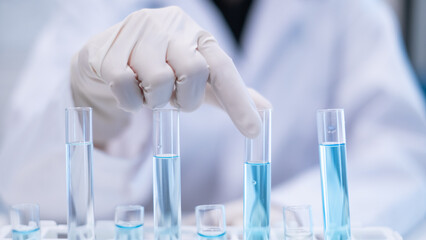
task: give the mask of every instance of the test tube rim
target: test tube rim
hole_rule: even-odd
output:
[[[198,212],[197,210],[209,210],[216,209],[220,208],[223,209],[223,210],[225,214],[225,206],[222,204],[207,204],[203,205],[198,205],[195,207],[195,211]]]
[[[92,108],[90,107],[66,107],[66,109],[64,110],[69,111],[71,110],[76,111],[92,111]]]
[[[24,207],[33,206],[37,208],[38,209],[39,209],[39,205],[36,203],[19,203],[17,204],[13,204],[11,207],[11,209],[17,209],[19,207]]]
[[[119,208],[126,208],[132,210],[140,210],[138,209],[144,210],[144,206],[136,204],[132,204],[128,205],[124,204],[121,205],[122,204],[118,205],[117,204],[116,209]]]
[[[144,218],[145,212],[144,206],[136,204],[132,204],[128,205],[125,204],[121,205],[117,205],[115,209],[115,215],[118,209],[123,209],[132,211],[139,210],[142,219],[142,223],[144,222]],[[115,216],[114,219],[116,221],[117,216]]]
[[[160,108],[153,108],[154,113],[155,112],[164,111],[180,111],[180,110],[179,108],[169,107],[160,107],[162,108],[158,107]]]
[[[272,113],[273,109],[272,108],[264,107],[256,107],[256,109],[258,112],[262,112],[271,111]]]
[[[312,210],[312,206],[309,204],[304,204],[300,205],[285,205],[283,208],[283,210],[290,209],[303,209],[307,208]]]
[[[328,112],[344,112],[344,109],[342,108],[332,108],[328,109],[319,109],[318,108],[317,113]]]

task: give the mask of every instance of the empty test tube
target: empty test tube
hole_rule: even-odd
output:
[[[94,224],[93,188],[92,183],[92,154],[93,150],[92,129],[92,109],[87,107],[66,108],[66,158],[67,180],[68,214],[68,239],[73,240],[95,239]]]
[[[155,238],[158,240],[175,240],[180,239],[181,209],[181,188],[180,165],[179,126],[179,110],[171,108],[154,109],[154,156],[153,160],[154,172],[153,176],[154,202],[154,226]]]
[[[317,111],[317,123],[321,173],[322,198],[323,202],[324,234],[326,240],[345,240],[351,238],[349,208],[347,181],[346,170],[346,147],[345,130],[344,113],[343,109],[325,109]]]
[[[313,233],[312,220],[311,205],[297,205],[295,206],[288,206],[284,207],[283,211],[284,227],[284,232],[285,240],[313,240]]]
[[[246,160],[244,164],[244,205],[243,209],[244,221],[244,240],[255,240],[260,239],[264,240],[269,239],[269,226],[270,204],[271,178],[271,154],[270,156],[271,148],[271,109],[258,110],[262,122],[260,135],[254,139],[246,138]]]

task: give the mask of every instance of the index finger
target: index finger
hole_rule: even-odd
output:
[[[243,135],[252,138],[256,137],[259,134],[261,126],[261,121],[254,104],[250,97],[246,87],[231,58],[221,49],[215,39],[208,32],[201,32],[198,41],[198,50],[203,56],[205,58],[210,70],[209,80],[208,81],[210,84],[216,97],[235,125]]]

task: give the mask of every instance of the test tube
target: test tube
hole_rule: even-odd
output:
[[[39,222],[39,206],[36,204],[18,204],[12,206],[10,212],[10,219],[12,227],[12,240],[40,240],[41,236]]]
[[[144,207],[137,205],[122,205],[116,207],[115,214],[115,240],[143,240],[144,211]]]
[[[271,178],[271,171],[270,167],[271,157],[270,153],[271,151],[271,109],[260,109],[258,112],[262,121],[261,130],[260,134],[255,139],[246,138],[246,160],[244,164],[244,205],[243,210],[244,220],[243,218],[244,236],[245,240],[269,239],[269,226],[270,204]]]
[[[66,109],[66,158],[68,210],[68,239],[73,240],[95,239],[94,224],[93,188],[92,185],[92,154],[93,150],[92,129],[92,109],[88,107],[71,107]]]
[[[226,224],[225,209],[224,205],[217,204],[215,205],[199,205],[195,208],[196,216],[196,223],[198,238],[200,240],[208,239],[212,239],[223,240],[227,238],[225,236],[226,232]]]
[[[285,206],[283,211],[284,225],[285,240],[313,240],[313,233],[312,220],[311,205],[297,205],[295,206]]]
[[[179,127],[179,110],[172,108],[160,108],[154,110],[154,153],[153,164],[154,172],[153,176],[154,208],[154,226],[155,238],[158,240],[175,240],[180,239],[181,209],[181,187],[180,164]]]
[[[334,240],[343,240],[350,239],[351,235],[350,228],[350,221],[348,195],[346,168],[346,147],[345,130],[344,113],[343,109],[323,109],[317,111],[317,126],[320,158],[321,176],[322,196],[323,204],[324,230],[325,239]]]

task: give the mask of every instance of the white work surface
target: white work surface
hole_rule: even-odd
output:
[[[367,227],[365,228],[356,228],[352,229],[353,240],[402,240],[402,237],[397,232],[385,227]],[[41,221],[41,231],[42,239],[57,240],[66,239],[67,227],[66,225],[58,225],[53,221]],[[99,240],[114,239],[114,223],[111,221],[98,221],[96,227],[96,239]],[[183,226],[181,232],[181,240],[191,240],[198,239],[195,226]],[[237,240],[243,239],[242,228],[236,227],[228,227],[227,232],[226,239]],[[284,239],[284,234],[282,228],[271,228],[271,240],[280,240]],[[0,239],[6,240],[11,239],[11,229],[10,225],[0,227]],[[147,225],[144,229],[144,239],[147,240],[154,239],[153,228]],[[313,240],[323,240],[322,230],[318,228],[314,232],[315,237]]]

